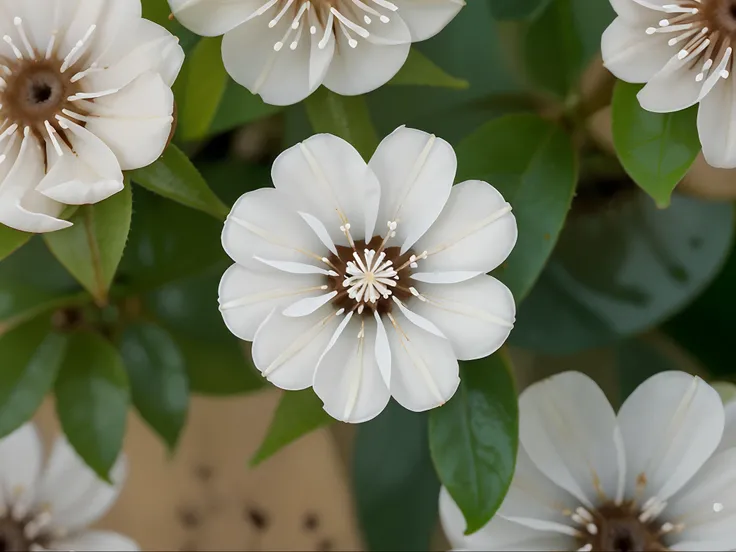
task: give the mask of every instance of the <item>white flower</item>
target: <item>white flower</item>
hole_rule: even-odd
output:
[[[122,456],[111,472],[112,485],[103,482],[82,461],[64,438],[58,438],[53,447],[51,455],[45,467],[42,443],[33,424],[28,423],[0,441],[0,550],[13,550],[136,551],[139,547],[131,540],[114,532],[85,529],[104,515],[117,499],[126,474],[126,462]]]
[[[697,125],[704,156],[710,165],[720,168],[736,168],[736,91],[732,74],[733,54],[732,40],[736,37],[736,4],[731,0],[609,0],[618,16],[602,35],[602,51],[604,64],[616,77],[631,83],[647,83],[638,96],[641,106],[648,111],[663,113],[678,111],[700,102]]]
[[[282,153],[274,163],[271,174],[276,189],[259,189],[239,198],[225,224],[222,244],[235,263],[224,275],[219,290],[220,310],[229,329],[241,339],[253,341],[253,361],[266,378],[280,388],[294,391],[312,386],[331,416],[347,422],[364,422],[379,414],[392,396],[407,409],[420,412],[443,404],[454,394],[459,383],[457,359],[477,359],[493,353],[506,339],[514,323],[515,307],[510,290],[487,273],[504,261],[516,242],[518,228],[510,206],[492,186],[482,181],[467,181],[452,187],[456,171],[456,156],[449,143],[421,131],[401,127],[381,142],[368,166],[350,144],[328,133],[314,136]]]
[[[357,95],[376,89],[390,80],[406,61],[411,43],[428,39],[440,31],[464,6],[463,0],[169,0],[172,11],[183,25],[199,34],[207,36],[224,35],[222,50],[224,64],[232,78],[271,105],[288,105],[301,101],[323,84],[332,91],[344,95]]]
[[[619,551],[663,550],[702,551],[732,550],[736,548],[736,402],[725,409],[717,392],[702,380],[682,372],[663,372],[640,384],[616,415],[601,390],[588,376],[568,371],[531,386],[520,396],[520,443],[514,479],[499,512],[481,531],[465,537],[463,515],[444,488],[440,496],[441,519],[448,538],[456,548],[480,550],[596,550]]]
[[[183,53],[176,38],[160,26],[141,18],[141,0],[0,0],[0,168],[0,223],[26,232],[51,232],[67,227],[71,224],[58,218],[64,206],[97,203],[123,189],[123,170],[136,169],[152,163],[163,151],[171,132],[174,99],[170,88],[183,62]]]

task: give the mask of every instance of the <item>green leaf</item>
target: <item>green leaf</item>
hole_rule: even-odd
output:
[[[327,425],[335,421],[323,410],[321,402],[311,388],[301,391],[286,391],[282,396],[263,442],[250,461],[251,468],[256,466],[296,440],[309,433]]]
[[[430,550],[430,538],[437,524],[439,484],[429,456],[427,432],[427,414],[408,411],[392,400],[376,419],[359,425],[354,448],[352,477],[359,520],[369,551]]]
[[[31,240],[28,245],[0,263],[0,334],[21,323],[59,308],[87,303],[92,300],[87,293],[82,291],[78,284],[48,251],[41,238],[37,237]]]
[[[466,89],[470,86],[468,81],[451,76],[424,55],[417,48],[411,48],[408,59],[396,75],[390,80],[388,84],[393,85],[414,85],[438,87],[457,89]]]
[[[601,35],[615,15],[609,3],[601,0],[548,0],[546,8],[539,14],[529,26],[523,44],[523,53],[529,76],[533,82],[564,98],[576,93],[581,75],[587,65],[600,50]]]
[[[731,206],[675,195],[669,209],[661,210],[629,181],[593,184],[579,189],[573,208],[553,255],[534,289],[520,307],[510,341],[521,347],[551,354],[566,354],[605,345],[652,328],[682,308],[702,291],[720,270],[731,248],[733,229],[733,212]]]
[[[730,382],[718,381],[716,382],[712,382],[711,385],[719,394],[724,404],[726,404],[736,400],[736,384]]]
[[[126,328],[120,341],[120,350],[129,378],[133,403],[143,418],[163,439],[171,451],[175,448],[181,431],[186,420],[189,403],[189,388],[184,356],[170,335],[164,329],[152,324],[136,324]]]
[[[147,167],[130,172],[132,181],[150,191],[194,209],[207,213],[220,220],[224,220],[230,209],[219,199],[209,187],[200,173],[183,152],[172,143],[157,161]]]
[[[324,87],[321,87],[304,101],[310,122],[315,133],[329,133],[337,136],[352,144],[361,155],[367,160],[372,156],[378,144],[378,137],[371,121],[367,105],[363,96],[341,96],[328,90]]]
[[[0,262],[29,241],[33,234],[22,232],[8,227],[4,225],[0,224]]]
[[[162,26],[178,37],[181,45],[185,53],[189,53],[199,40],[199,37],[185,28],[177,21],[172,17],[170,17],[171,11],[167,0],[142,0],[142,9],[143,17],[152,21]]]
[[[50,326],[48,321],[38,320],[22,325],[0,336],[0,357],[3,366],[0,372],[0,438],[5,437],[31,418],[53,386],[62,360],[66,341],[62,336],[49,332]]]
[[[228,395],[253,391],[261,388],[267,383],[245,355],[243,343],[233,336],[225,326],[218,308],[217,295],[219,281],[224,271],[224,266],[216,265],[202,273],[167,285],[144,296],[145,309],[171,334],[185,358],[190,387],[193,392],[211,395]]]
[[[171,281],[183,278],[204,270],[213,265],[226,259],[226,255],[220,245],[222,223],[207,215],[182,206],[139,188],[136,192],[136,207],[128,243],[119,271],[118,282],[131,290],[149,290]]]
[[[697,105],[682,111],[670,113],[653,113],[645,110],[640,106],[637,95],[642,86],[619,81],[615,86],[612,105],[612,126],[614,143],[618,157],[625,170],[640,187],[653,198],[659,207],[663,208],[669,205],[672,192],[691,166],[701,149],[697,128]]]
[[[497,19],[522,19],[529,18],[542,9],[548,4],[550,0],[489,0],[488,5],[493,16]]]
[[[62,428],[70,443],[84,461],[102,478],[109,481],[109,473],[121,450],[125,431],[129,396],[129,385],[122,359],[112,344],[97,334],[84,332],[71,335],[66,354],[55,385],[56,409]]]
[[[619,385],[619,392],[618,401],[611,401],[615,405],[621,405],[632,392],[642,383],[650,377],[661,372],[681,369],[657,347],[641,338],[632,338],[617,344],[614,350],[617,364],[617,374]]]
[[[253,95],[247,89],[230,80],[226,87],[218,109],[210,128],[210,134],[219,134],[260,119],[280,112],[284,109],[279,106],[274,106],[264,103],[259,96]]]
[[[177,131],[181,139],[185,141],[193,141],[202,139],[206,137],[217,112],[220,102],[223,97],[229,78],[222,61],[221,47],[222,37],[208,37],[200,40],[189,55],[180,77],[175,86],[180,91],[177,118]]]
[[[507,115],[488,123],[463,141],[457,148],[458,162],[458,180],[476,179],[485,180],[498,189],[513,208],[519,230],[517,245],[507,260],[494,274],[510,288],[518,302],[528,293],[542,271],[556,243],[570,207],[577,181],[578,161],[569,136],[554,124],[530,114]]]
[[[505,497],[514,474],[518,441],[518,412],[517,397],[510,362],[503,352],[499,352],[487,358],[461,364],[461,382],[458,391],[446,405],[431,412],[429,419],[429,441],[432,458],[440,480],[464,514],[467,524],[466,534],[473,533],[483,527],[493,516]]]
[[[711,284],[692,304],[664,324],[664,331],[699,361],[714,378],[736,380],[736,367],[732,359],[733,319],[733,312],[736,307],[736,291],[733,284],[736,277],[736,249],[732,249],[725,264],[715,280]]]
[[[107,303],[108,293],[124,250],[130,227],[132,208],[132,198],[130,183],[126,180],[125,189],[98,204],[81,206],[71,220],[74,226],[61,231],[45,234],[44,239],[50,250],[61,263],[92,295],[98,304],[103,305]]]

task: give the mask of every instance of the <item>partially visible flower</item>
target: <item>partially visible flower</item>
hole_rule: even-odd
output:
[[[441,405],[452,397],[459,385],[458,359],[477,359],[491,354],[504,343],[513,325],[516,310],[512,294],[501,282],[486,274],[504,261],[516,243],[517,225],[510,206],[496,189],[484,181],[467,181],[453,186],[458,161],[449,143],[421,131],[401,127],[382,141],[368,165],[350,144],[330,134],[316,135],[284,152],[276,160],[271,171],[275,189],[259,189],[240,197],[226,220],[222,239],[224,248],[235,263],[223,276],[219,292],[220,310],[229,329],[239,338],[253,342],[253,361],[266,378],[281,389],[298,390],[312,386],[331,416],[347,422],[364,422],[381,413],[392,395],[405,408],[419,412]]]
[[[0,168],[0,223],[27,232],[49,232],[69,227],[70,223],[58,218],[65,205],[98,203],[123,189],[123,171],[146,166],[159,157],[167,143],[172,129],[174,102],[171,88],[183,61],[183,52],[176,38],[163,28],[141,17],[141,0],[0,0]]]
[[[0,549],[12,551],[39,550],[110,551],[135,551],[139,548],[131,539],[113,532],[87,529],[107,512],[117,498],[126,476],[126,463],[124,457],[119,458],[111,473],[112,486],[103,482],[82,461],[64,438],[58,438],[54,445],[49,459],[44,469],[43,447],[36,429],[32,423],[28,423],[0,441]]]
[[[638,96],[641,106],[648,111],[663,113],[678,111],[699,103],[698,130],[705,158],[710,165],[720,168],[736,168],[736,90],[732,74],[734,40],[736,36],[736,4],[731,0],[609,0],[618,16],[602,35],[602,51],[604,64],[618,78],[631,83],[647,83]]]
[[[445,488],[440,493],[440,509],[443,528],[454,547],[469,550],[564,550],[597,551],[732,550],[736,548],[736,402],[724,406],[717,392],[699,378],[674,370],[653,376],[638,387],[616,415],[600,388],[588,377],[576,372],[562,373],[531,386],[520,397],[520,442],[515,474],[509,491],[496,516],[482,530],[465,537],[463,516]]]
[[[184,26],[201,35],[208,36],[224,35],[222,50],[224,64],[232,78],[271,105],[289,105],[301,101],[323,84],[332,91],[344,95],[357,95],[376,89],[390,80],[406,62],[411,43],[428,39],[440,31],[464,6],[464,0],[168,0],[173,13]]]

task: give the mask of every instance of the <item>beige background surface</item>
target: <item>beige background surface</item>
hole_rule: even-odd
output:
[[[138,541],[144,550],[357,550],[361,548],[347,482],[346,467],[330,430],[318,431],[300,440],[257,468],[249,469],[247,460],[256,449],[264,435],[279,396],[277,391],[265,391],[251,396],[223,399],[193,398],[189,419],[176,454],[172,459],[150,429],[134,414],[130,414],[125,446],[130,465],[128,481],[118,502],[98,526],[125,533]],[[38,421],[48,441],[58,429],[51,401],[39,411]]]

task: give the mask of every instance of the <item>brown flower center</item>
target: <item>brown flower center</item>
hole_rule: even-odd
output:
[[[327,260],[337,275],[328,276],[328,289],[338,293],[332,300],[337,309],[357,310],[360,315],[367,308],[370,315],[376,310],[380,315],[390,312],[396,300],[405,301],[414,294],[410,274],[411,265],[418,259],[411,249],[402,255],[399,247],[380,247],[384,239],[377,235],[368,243],[362,240],[354,242],[354,247],[336,246],[338,255],[332,254]]]
[[[26,523],[19,522],[9,517],[0,517],[0,552],[28,551],[34,541],[26,537],[24,530]]]

